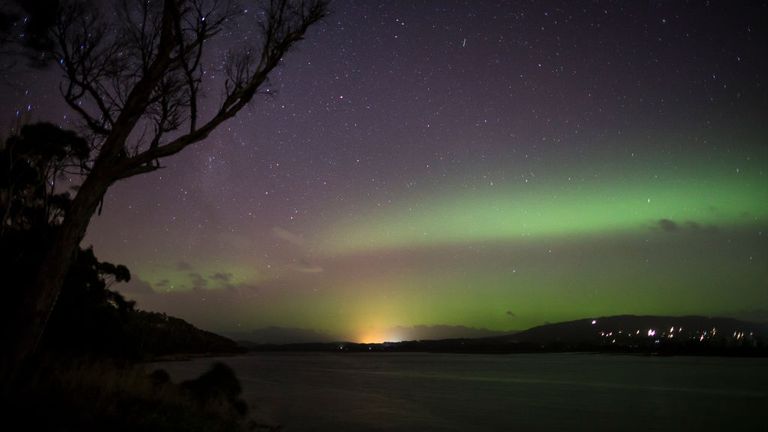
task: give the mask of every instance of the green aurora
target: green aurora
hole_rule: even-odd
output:
[[[520,329],[545,322],[621,313],[650,314],[745,314],[750,306],[768,303],[768,239],[764,230],[768,223],[768,184],[765,180],[765,160],[752,158],[723,163],[724,158],[697,165],[679,163],[652,171],[615,170],[612,178],[604,175],[597,181],[584,176],[546,176],[543,170],[535,181],[467,187],[444,187],[383,209],[372,203],[360,203],[361,210],[355,218],[340,218],[300,244],[283,244],[284,260],[255,254],[239,259],[221,259],[222,265],[200,260],[189,265],[194,271],[170,263],[138,269],[138,275],[166,295],[154,307],[171,310],[185,304],[185,314],[216,329],[255,328],[272,325],[315,329],[347,339],[373,341],[408,338],[402,327],[450,324],[501,331]],[[296,271],[296,255],[312,260],[312,271]]]
[[[515,3],[503,8],[488,2],[457,2],[437,8],[432,2],[340,2],[332,19],[301,48],[287,57],[272,86],[277,92],[216,130],[206,143],[168,161],[167,169],[116,184],[105,198],[103,215],[94,218],[86,240],[101,259],[129,266],[135,279],[128,285],[116,286],[141,307],[178,316],[208,330],[230,334],[273,326],[314,330],[338,339],[377,341],[415,337],[414,326],[460,326],[497,331],[519,330],[548,322],[618,314],[713,315],[768,322],[768,103],[765,6],[728,2],[662,2],[653,6],[632,2],[583,4]],[[19,107],[54,108],[42,95],[55,94],[57,85],[28,97],[19,92]],[[222,54],[240,39],[225,38],[215,46]],[[215,108],[215,91],[200,110]],[[58,112],[40,113],[41,118],[61,118]],[[226,75],[210,70],[210,83]]]
[[[685,225],[702,228],[735,228],[764,224],[768,215],[768,183],[760,166],[765,167],[765,160],[739,168],[737,164],[725,171],[722,167],[694,166],[685,171],[644,173],[634,176],[575,181],[569,178],[537,184],[488,185],[482,189],[464,190],[453,188],[423,200],[412,200],[385,210],[366,212],[341,222],[332,227],[323,245],[326,249],[337,254],[373,249],[415,247],[494,241],[512,241],[527,238],[558,238],[613,233],[617,234],[646,231],[650,228],[659,228],[659,221],[668,221],[667,228]]]

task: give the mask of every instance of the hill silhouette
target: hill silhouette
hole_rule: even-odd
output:
[[[80,250],[66,278],[57,307],[51,317],[49,325],[41,345],[41,350],[45,355],[56,356],[102,358],[131,361],[152,359],[156,357],[185,354],[223,354],[243,352],[242,348],[235,342],[222,336],[202,330],[183,320],[161,313],[138,310],[134,302],[126,299],[119,293],[110,289],[112,283],[130,280],[130,271],[124,266],[99,261],[91,249]]]
[[[754,345],[758,343],[768,335],[768,325],[743,321],[731,318],[694,316],[649,316],[620,315],[604,317],[583,319],[539,326],[502,338],[514,342],[529,342],[549,344],[554,343],[583,343],[603,345],[610,344],[636,344],[664,342],[726,344],[732,346],[747,344]]]
[[[255,351],[323,351],[346,352],[431,352],[486,353],[562,352],[567,351],[636,353],[640,354],[721,355],[768,356],[768,325],[727,318],[692,316],[644,316],[620,315],[605,317],[584,319],[539,326],[517,333],[500,336],[477,338],[459,338],[435,340],[418,340],[372,344],[346,342],[286,344],[252,344],[247,347]]]

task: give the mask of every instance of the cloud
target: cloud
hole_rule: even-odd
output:
[[[198,273],[192,272],[191,272],[187,274],[191,280],[193,289],[200,289],[205,288],[208,284],[208,280],[206,280],[203,276]]]
[[[669,219],[660,219],[657,223],[658,227],[662,230],[668,232],[674,232],[680,230],[679,225],[675,222]]]
[[[296,246],[302,247],[306,244],[303,236],[291,232],[283,228],[279,227],[275,227],[271,230],[275,236],[280,239]]]
[[[226,320],[227,317],[222,316],[221,308],[237,308],[252,301],[260,295],[260,287],[256,285],[242,283],[244,284],[229,284],[214,288],[195,285],[188,289],[149,292],[136,298],[139,309],[162,312],[190,321],[204,328],[209,329],[210,323]]]
[[[299,256],[294,256],[289,264],[284,267],[289,270],[301,273],[307,273],[312,274],[321,273],[324,271],[323,267],[313,263],[305,257],[301,257],[301,254],[296,254]],[[294,233],[283,228],[277,226],[272,229],[273,235],[278,239],[302,249],[306,248],[306,241],[302,235]]]
[[[695,230],[699,230],[703,229],[701,225],[699,223],[692,221],[688,221],[687,223],[686,221],[686,226],[688,229]]]
[[[227,284],[231,283],[233,276],[231,273],[217,272],[209,276],[211,280],[222,283]]]
[[[662,218],[655,222],[655,227],[665,232],[680,232],[684,231],[693,232],[717,232],[717,227],[713,225],[705,226],[695,221],[686,221],[681,223],[670,219]]]
[[[323,272],[325,270],[320,266],[312,263],[305,259],[301,259],[298,263],[290,264],[288,268],[297,272],[314,274]]]

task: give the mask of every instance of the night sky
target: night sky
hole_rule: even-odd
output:
[[[163,170],[119,183],[111,189],[85,240],[101,259],[128,265],[135,280],[119,289],[143,308],[178,316],[207,329],[231,334],[271,326],[308,329],[340,339],[375,341],[448,336],[521,329],[547,322],[615,314],[702,314],[768,320],[768,26],[767,2],[572,2],[334,1],[331,16],[313,29],[272,78],[269,92],[203,142],[166,161]],[[4,71],[2,117],[8,119],[29,111],[32,119],[79,127],[57,93],[59,71],[19,71]],[[222,78],[218,67],[227,48],[255,39],[255,8],[246,9],[243,20],[211,45],[207,74],[209,110],[217,104]]]

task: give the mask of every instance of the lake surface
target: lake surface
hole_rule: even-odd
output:
[[[768,359],[700,357],[651,357],[589,354],[545,354],[477,355],[406,353],[371,354],[277,353],[247,356],[162,363],[155,365],[166,369],[176,381],[196,377],[216,361],[223,361],[235,369],[244,389],[244,397],[260,421],[282,425],[286,432],[317,431],[613,431],[707,431],[768,431]]]

